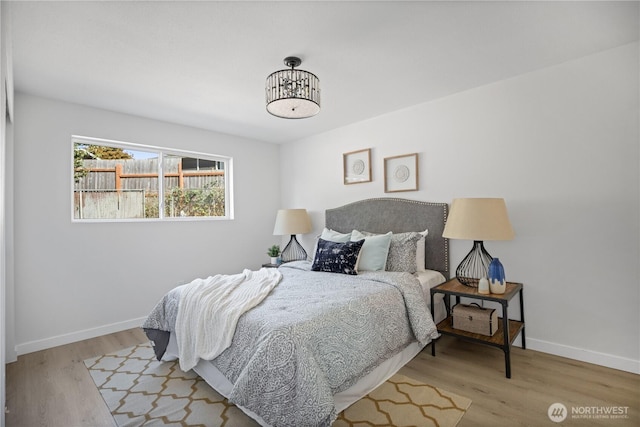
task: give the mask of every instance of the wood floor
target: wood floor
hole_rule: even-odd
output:
[[[551,403],[562,402],[570,412],[572,407],[628,407],[628,419],[572,419],[570,415],[560,426],[598,426],[623,427],[640,425],[640,376],[515,347],[512,353],[512,379],[505,379],[503,354],[501,350],[461,341],[446,336],[439,339],[436,358],[432,357],[429,346],[399,372],[408,376],[472,399],[473,403],[458,427],[485,426],[531,426],[554,425],[546,415]],[[141,330],[133,329],[109,335],[21,356],[16,363],[7,364],[7,427],[88,427],[114,426],[110,413],[82,363],[85,359],[129,347],[147,340]]]

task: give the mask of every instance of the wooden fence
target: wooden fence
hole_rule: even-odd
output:
[[[82,170],[86,173],[75,182],[74,191],[74,217],[85,219],[140,218],[158,217],[158,159],[118,159],[116,160],[83,160]],[[169,157],[164,159],[163,165],[164,189],[166,195],[173,189],[202,189],[209,185],[224,190],[225,171],[222,162],[212,162],[214,167],[198,170],[183,170],[181,157]],[[189,210],[185,207],[176,207],[177,201],[172,198],[168,201],[167,216],[181,216],[184,208],[189,216],[212,215],[224,215],[224,192],[221,199],[211,205],[207,204],[204,211],[195,209]]]
[[[82,190],[74,192],[74,218],[79,219],[113,219],[136,218],[144,218],[147,216],[145,212],[145,196],[144,191],[135,190],[107,191],[94,191]]]
[[[88,172],[75,183],[75,190],[144,190],[148,192],[158,191],[158,159],[119,159],[117,160],[83,160],[83,170]],[[184,189],[201,188],[208,184],[224,187],[225,170],[211,168],[203,170],[183,170],[181,158],[170,158],[164,159],[164,183],[165,189],[178,188]]]

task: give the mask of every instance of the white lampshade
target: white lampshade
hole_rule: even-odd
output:
[[[276,235],[291,235],[307,233],[311,231],[311,222],[306,209],[280,209],[277,213],[273,234]]]
[[[473,287],[478,287],[479,279],[486,277],[488,268],[493,258],[484,247],[483,240],[511,240],[515,236],[509,220],[504,200],[500,198],[462,198],[453,200],[443,233],[444,238],[474,240],[473,248],[464,258],[456,269],[456,277],[460,283]]]
[[[478,241],[497,240],[510,240],[514,238],[514,232],[510,223],[504,199],[500,198],[461,198],[452,200],[451,207],[443,233],[443,237],[454,239],[461,239]]]

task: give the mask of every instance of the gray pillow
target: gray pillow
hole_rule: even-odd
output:
[[[404,272],[415,273],[417,270],[416,260],[417,242],[422,238],[422,234],[417,232],[409,232],[405,233],[401,233],[393,234],[391,241],[386,267],[386,271]]]

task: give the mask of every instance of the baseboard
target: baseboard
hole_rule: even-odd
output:
[[[597,352],[527,337],[527,348],[538,351],[585,362],[633,373],[640,374],[640,361],[604,353]],[[64,345],[121,331],[142,326],[146,316],[137,319],[133,319],[93,328],[16,345],[15,349],[18,356],[58,346]],[[520,347],[520,336],[513,344]]]
[[[635,360],[604,353],[597,352],[550,342],[526,337],[527,348],[538,351],[585,362],[633,373],[640,374],[640,360]]]
[[[18,356],[30,353],[76,342],[109,334],[137,327],[141,327],[146,317],[142,317],[137,319],[133,319],[126,321],[114,323],[98,327],[56,336],[40,340],[32,341],[16,345],[15,349]]]

